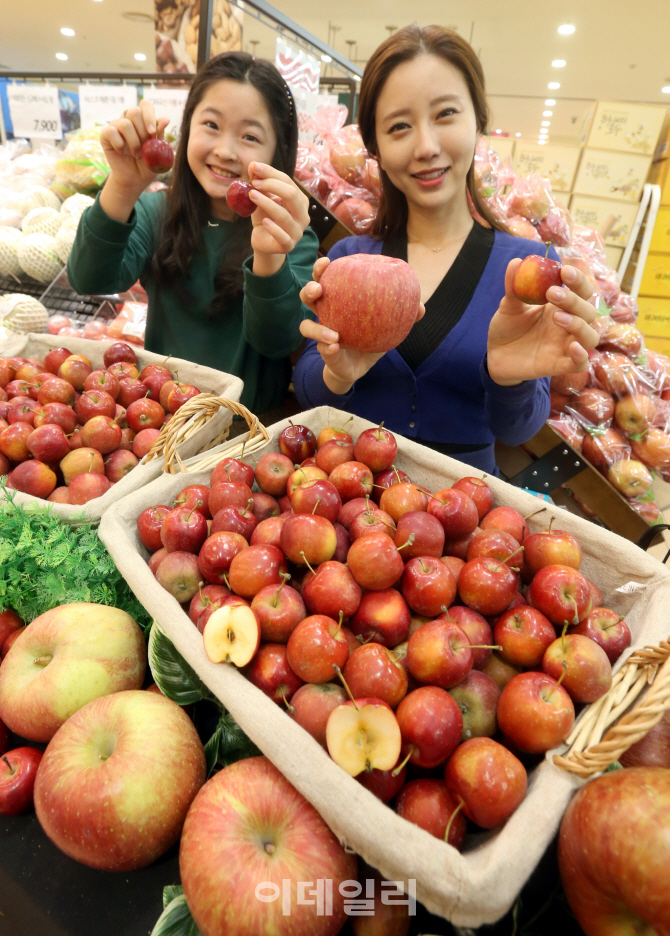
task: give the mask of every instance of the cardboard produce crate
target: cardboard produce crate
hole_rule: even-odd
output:
[[[670,207],[661,207],[658,212],[653,231],[651,241],[649,247],[649,251],[657,253],[670,253]]]
[[[583,151],[574,186],[574,194],[587,195],[633,203],[638,203],[651,165],[651,156],[646,156],[586,148]]]
[[[52,512],[66,523],[88,522],[97,523],[106,509],[114,502],[160,476],[165,461],[162,457],[148,461],[146,456],[136,467],[110,488],[104,495],[81,506],[53,503]],[[94,341],[85,339],[37,334],[30,334],[2,347],[2,356],[31,356],[43,359],[48,352],[59,347],[66,347],[74,354],[87,355],[95,368],[104,368],[103,356],[105,351],[114,341]],[[203,392],[210,392],[238,402],[242,393],[243,382],[235,376],[177,358],[169,358],[165,365],[174,373],[178,372],[180,381],[196,386]],[[222,409],[179,446],[179,457],[188,458],[216,444],[230,426],[233,413]],[[163,364],[166,357],[134,347],[138,360],[138,371],[148,364]],[[42,499],[16,492],[15,503],[28,503],[47,504]]]
[[[653,163],[649,173],[648,182],[661,186],[661,206],[670,206],[670,159],[664,158],[663,160]]]
[[[609,230],[604,239],[605,246],[624,248],[628,242],[638,209],[636,205],[613,200],[574,194],[570,202],[570,212],[574,222],[594,229],[598,231],[608,224]],[[610,226],[610,218],[614,218],[614,223]]]
[[[624,102],[598,101],[588,110],[583,120],[582,129],[582,141],[587,147],[653,156],[666,118],[667,108],[663,105],[653,105]]]
[[[581,153],[581,148],[576,146],[564,146],[518,141],[515,147],[513,165],[519,176],[525,177],[533,173],[538,173],[549,180],[552,186],[552,191],[558,194],[571,192]]]
[[[650,253],[647,257],[640,285],[640,295],[662,298],[670,298],[670,254]]]
[[[556,833],[566,805],[581,781],[553,765],[549,754],[530,775],[527,798],[501,829],[475,837],[463,854],[400,817],[336,765],[316,741],[231,665],[211,663],[205,654],[202,637],[180,605],[156,581],[146,564],[147,554],[137,537],[136,520],[143,509],[159,503],[170,503],[187,483],[209,483],[210,470],[162,477],[114,504],[103,516],[99,534],[125,578],[167,636],[250,737],[287,778],[311,802],[340,839],[390,880],[415,881],[417,898],[431,910],[459,925],[475,927],[498,920],[509,908]],[[551,519],[577,537],[584,551],[583,571],[602,588],[605,603],[623,614],[631,627],[635,647],[667,637],[669,629],[667,609],[670,598],[670,571],[627,541],[555,507],[549,507],[532,521],[533,530],[547,529]],[[396,465],[434,492],[473,472],[470,467],[399,436]],[[498,504],[509,504],[527,515],[538,509],[538,499],[495,478],[488,479]],[[324,406],[295,416],[293,422],[307,425],[317,434],[325,425],[341,425],[350,415]],[[347,428],[355,436],[373,424],[355,416]],[[270,427],[272,448],[288,420]],[[270,448],[265,446],[245,460],[253,465]],[[616,592],[632,580],[640,590]],[[225,455],[234,442],[207,453]]]

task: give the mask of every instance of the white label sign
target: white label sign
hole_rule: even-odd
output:
[[[14,136],[18,137],[52,139],[59,140],[63,137],[57,88],[45,85],[29,84],[22,85],[10,84],[7,89],[8,100]]]
[[[138,106],[137,91],[136,86],[118,85],[96,85],[87,84],[78,86],[81,121],[81,129],[86,130],[93,129],[97,126],[103,126],[120,117],[126,109]]]
[[[188,89],[171,89],[147,88],[144,92],[144,98],[149,100],[153,103],[157,118],[168,117],[170,122],[166,129],[165,133],[179,139],[184,108],[188,95]]]

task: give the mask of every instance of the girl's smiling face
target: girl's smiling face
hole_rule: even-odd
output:
[[[226,193],[230,182],[236,179],[249,182],[248,166],[253,162],[271,163],[274,156],[277,140],[266,104],[262,96],[251,84],[224,79],[211,85],[194,111],[191,121],[187,153],[188,164],[197,180],[210,198],[213,215],[232,221],[234,215],[226,203]]]
[[[472,163],[478,135],[474,108],[466,81],[459,69],[440,57],[425,54],[398,65],[388,77],[379,96],[375,112],[376,138],[380,164],[394,186],[405,194],[409,205],[425,210],[440,209],[466,202],[466,176]]]

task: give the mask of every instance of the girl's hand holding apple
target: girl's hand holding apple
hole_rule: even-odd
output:
[[[597,317],[596,309],[587,301],[593,293],[592,286],[581,272],[567,264],[560,269],[562,282],[568,289],[552,286],[546,294],[550,301],[543,305],[528,306],[516,297],[513,291],[514,275],[522,260],[512,260],[507,269],[505,283],[506,294],[489,325],[487,352],[487,365],[490,376],[497,384],[511,386],[527,380],[584,371],[588,365],[587,349],[595,348],[599,340],[598,333],[590,327]]]
[[[256,207],[251,217],[253,227],[251,242],[254,253],[253,272],[257,275],[270,275],[280,269],[284,261],[284,257],[293,250],[309,223],[309,200],[288,175],[264,163],[254,162],[249,165],[249,176],[253,186],[248,196]]]

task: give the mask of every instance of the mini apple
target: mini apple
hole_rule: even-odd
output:
[[[24,626],[24,623],[17,613],[10,609],[5,609],[0,614],[0,649],[5,641],[10,635]]]
[[[45,462],[59,462],[70,450],[69,442],[65,433],[61,426],[53,424],[46,424],[36,428],[26,441],[27,447],[35,459]]]
[[[92,371],[92,367],[84,361],[80,359],[75,355],[72,355],[60,365],[57,376],[71,384],[74,389],[81,392],[84,388],[85,380]]]
[[[325,749],[327,748],[326,739],[326,728],[329,716],[333,710],[347,701],[347,695],[342,687],[330,682],[324,683],[309,683],[302,685],[292,697],[289,712],[290,716],[314,738]]]
[[[394,464],[398,449],[396,440],[393,434],[384,428],[382,423],[379,427],[363,431],[356,441],[354,449],[354,459],[365,464],[376,474],[389,468]]]
[[[379,504],[383,491],[394,484],[410,482],[412,481],[405,472],[393,466],[379,473],[374,476],[374,485],[372,497]]]
[[[314,462],[316,466],[330,475],[337,466],[346,462],[351,462],[354,458],[354,447],[353,442],[340,440],[336,439],[332,439],[324,443],[317,451]]]
[[[144,141],[141,150],[142,158],[149,170],[154,173],[161,174],[168,172],[174,166],[174,152],[166,140],[155,137],[151,137]]]
[[[107,367],[107,370],[119,380],[119,383],[124,380],[130,380],[135,381],[138,379],[139,373],[137,368],[134,363],[120,361],[112,364]],[[146,387],[143,392],[147,392]]]
[[[500,647],[499,652],[503,659],[516,666],[529,669],[540,666],[546,650],[557,639],[554,627],[547,617],[534,607],[522,606],[505,611],[498,619],[493,630],[493,642]]]
[[[670,710],[666,710],[658,723],[651,728],[644,737],[629,747],[627,751],[619,757],[620,764],[624,767],[636,767],[640,766],[670,768]]]
[[[210,489],[207,485],[197,484],[186,486],[176,497],[174,503],[174,507],[187,507],[195,509],[207,519],[211,519],[211,514],[209,510],[209,499]]]
[[[183,551],[195,553],[199,553],[208,533],[206,518],[194,507],[178,507],[169,512],[163,520],[161,528],[161,542],[168,552]]]
[[[145,384],[136,377],[123,377],[119,379],[119,393],[117,398],[118,404],[128,409],[133,402],[146,398],[149,391]],[[114,365],[120,368],[123,365]]]
[[[517,674],[504,686],[497,708],[498,726],[503,733],[519,750],[531,753],[542,753],[559,745],[566,739],[572,728],[575,717],[574,705],[567,691],[552,677],[544,673],[533,671]]]
[[[152,553],[158,550],[162,547],[160,532],[163,520],[172,509],[166,505],[155,505],[157,506],[147,508],[140,514],[137,520],[137,526],[138,536],[143,546]]]
[[[492,739],[482,737],[468,740],[459,746],[451,756],[445,768],[445,780],[448,790],[456,802],[461,802],[464,814],[478,825],[486,829],[496,828],[508,819],[524,799],[527,787],[526,770],[518,759],[502,745]]]
[[[350,571],[360,586],[368,590],[380,591],[390,588],[399,580],[404,570],[402,555],[393,542],[386,534],[372,534],[361,538],[351,544],[347,558]]]
[[[249,541],[251,545],[266,543],[280,548],[281,536],[281,530],[289,514],[284,515],[272,516],[264,520],[260,520],[254,528]],[[223,513],[231,508],[224,508]]]
[[[249,193],[254,190],[253,185],[240,179],[234,179],[229,183],[226,195],[226,200],[228,207],[241,217],[249,217],[256,210],[257,206],[249,197]]]
[[[443,607],[448,607],[453,601],[456,594],[456,583],[450,571],[440,559],[433,556],[421,556],[410,560],[405,567],[401,582],[401,591],[409,607],[418,614],[430,617],[438,615]]]
[[[371,494],[373,487],[373,478],[372,471],[364,464],[354,460],[337,465],[329,475],[328,480],[335,485],[343,501],[351,500],[360,497],[365,497]]]
[[[529,532],[528,525],[525,518],[517,511],[513,508],[505,506],[501,506],[492,509],[482,520],[481,525],[481,530],[495,529],[502,530],[512,536],[517,542],[522,543]]]
[[[593,640],[604,650],[611,664],[615,663],[623,651],[631,645],[631,632],[626,622],[615,611],[602,607],[595,607],[579,624],[571,633],[580,634]]]
[[[500,615],[510,604],[517,592],[517,576],[504,562],[483,557],[466,562],[459,576],[459,593],[462,600],[467,606],[485,616]]]
[[[160,393],[162,388],[168,381],[172,381],[172,376],[168,370],[157,365],[154,370],[142,376],[148,368],[144,368],[140,375],[140,380],[144,383],[148,390],[148,398],[156,402],[160,402]],[[152,364],[148,367],[154,367]]]
[[[288,517],[282,528],[280,539],[281,543],[281,548],[288,559],[298,565],[317,565],[331,559],[336,549],[337,540],[333,524],[324,517],[310,514],[295,514]]]
[[[199,588],[198,592],[192,599],[189,605],[188,615],[191,620],[196,626],[200,617],[207,608],[214,610],[222,605],[224,599],[228,598],[231,594],[228,588],[222,585],[214,584],[210,584],[203,587]]]
[[[389,514],[379,508],[371,508],[368,504],[368,509],[356,514],[349,527],[349,538],[351,543],[362,536],[374,533],[384,533],[393,538],[396,532],[396,526]],[[411,544],[403,552],[404,554],[412,550]],[[404,537],[404,542],[408,540],[410,533]]]
[[[362,591],[348,567],[342,563],[332,560],[319,564],[314,575],[309,571],[302,582],[302,596],[307,607],[312,614],[326,615],[338,621],[340,612],[346,620],[356,613],[361,603]]]
[[[35,497],[46,499],[53,491],[57,484],[57,476],[47,465],[35,458],[21,463],[8,474],[8,480],[15,489]]]
[[[368,592],[360,598],[359,605],[349,624],[351,631],[366,642],[370,640],[392,649],[408,639],[411,617],[409,608],[403,596],[395,589],[390,588],[385,590]]]
[[[67,358],[71,356],[71,352],[66,348],[60,347],[52,350],[45,355],[44,360],[44,367],[52,374],[56,375],[60,366]],[[0,384],[2,384],[2,380],[0,378]]]
[[[140,398],[132,402],[127,406],[126,417],[129,427],[138,433],[144,429],[160,429],[163,424],[165,416],[165,412],[158,402],[147,398]]]
[[[591,609],[591,591],[588,581],[580,572],[570,566],[558,564],[543,567],[534,576],[528,591],[529,602],[543,613],[555,626],[563,626],[566,622],[574,626],[585,617]]]
[[[184,551],[177,551],[167,554],[160,563],[155,573],[157,582],[179,602],[183,604],[190,601],[197,592],[202,582],[197,556],[193,553]]]
[[[249,543],[258,525],[256,518],[249,508],[236,505],[229,505],[216,512],[211,520],[210,534],[224,531],[238,533]]]
[[[34,430],[32,426],[26,423],[16,423],[0,431],[0,450],[6,457],[12,461],[20,462],[25,460],[31,456],[26,442]]]
[[[36,775],[43,755],[41,751],[32,747],[19,747],[1,754],[0,759],[0,815],[14,815],[29,811],[33,805],[33,797]]]
[[[461,710],[463,721],[462,742],[474,737],[494,737],[498,727],[496,713],[501,691],[493,679],[484,673],[473,669],[462,683],[450,689],[449,693],[456,702]]]
[[[453,489],[462,491],[470,497],[474,502],[477,508],[480,521],[493,507],[494,503],[494,496],[492,491],[488,484],[482,479],[474,477],[465,477],[456,481],[452,486]]]
[[[458,808],[458,803],[448,791],[445,781],[427,778],[408,781],[400,792],[396,802],[395,811],[408,821],[417,825],[434,836],[444,841],[449,828],[448,844],[459,850],[462,848],[465,838],[467,822],[464,815],[460,811],[450,823],[451,818]]]
[[[268,453],[259,459],[255,471],[256,481],[262,492],[279,498],[286,493],[287,482],[294,470],[293,462],[286,456],[279,453]]]
[[[395,545],[403,548],[403,559],[407,562],[411,559],[418,557],[434,557],[441,558],[443,553],[445,538],[444,528],[438,518],[426,511],[411,511],[403,514],[399,521],[394,538]],[[405,547],[408,540],[413,534],[413,542]]]
[[[223,584],[226,580],[229,569],[233,559],[238,553],[249,545],[246,539],[238,533],[226,531],[220,531],[207,536],[200,547],[198,555],[198,564],[203,577],[207,581],[214,584]]]
[[[559,565],[570,566],[576,569],[580,569],[582,558],[582,552],[578,542],[571,534],[561,530],[547,530],[528,535],[524,541],[524,557],[530,574],[534,576],[540,569],[548,565]]]
[[[284,575],[280,586],[269,585],[261,589],[252,599],[251,606],[258,618],[261,629],[261,642],[286,644],[298,624],[306,618],[307,614],[303,598],[295,589],[285,583],[289,580],[289,575]]]
[[[631,457],[631,448],[626,439],[615,429],[611,428],[603,432],[586,433],[582,445],[582,453],[598,470],[604,470],[609,466],[622,459]]]
[[[316,479],[300,484],[295,488],[291,497],[292,508],[295,514],[308,513],[324,517],[332,523],[336,523],[342,504],[340,494],[332,483],[324,479]]]
[[[533,305],[544,305],[547,301],[546,291],[553,286],[562,287],[561,271],[562,263],[548,258],[548,246],[546,257],[535,255],[526,256],[521,262],[514,273],[512,288],[515,296],[522,302]]]
[[[451,488],[439,491],[429,500],[427,508],[428,512],[436,517],[442,525],[447,540],[459,540],[467,536],[475,530],[479,522],[479,514],[474,501],[462,490]]]
[[[319,683],[331,681],[335,675],[334,667],[343,668],[349,657],[349,648],[346,638],[341,632],[341,624],[324,615],[312,615],[303,619],[292,631],[287,644],[288,661],[292,669],[304,682]]]
[[[401,735],[397,720],[391,708],[381,700],[370,698],[364,698],[344,703],[333,710],[328,719],[326,730],[327,749],[333,761],[351,776],[355,777],[362,772],[373,769],[390,770],[397,764],[401,748]]]
[[[145,457],[152,448],[160,434],[160,430],[149,428],[141,431],[135,434],[132,440],[132,450],[134,455],[140,460]]]
[[[612,396],[609,392],[595,388],[586,388],[579,393],[574,400],[569,403],[570,407],[576,411],[586,422],[595,426],[599,426],[610,422],[614,414],[615,402]]]
[[[128,344],[124,342],[116,342],[106,349],[103,356],[104,365],[106,369],[112,365],[119,362],[125,362],[135,365],[137,362],[137,357],[133,348]]]
[[[459,705],[445,690],[436,686],[423,686],[407,694],[397,707],[396,714],[402,737],[402,745],[401,756],[417,766],[425,768],[434,768],[443,763],[452,753],[460,743],[463,729],[463,719]]]
[[[244,482],[218,482],[210,489],[208,505],[209,510],[213,518],[221,509],[228,506],[236,505],[246,509],[252,497],[250,487]]]
[[[283,643],[267,643],[259,647],[252,660],[245,669],[245,674],[249,681],[277,703],[283,707],[290,702],[295,692],[303,685],[303,681],[296,675],[288,663],[287,648]]]
[[[190,400],[199,395],[201,391],[196,386],[178,383],[169,393],[167,401],[167,410],[173,415],[183,405]]]
[[[84,425],[81,431],[81,440],[84,447],[92,448],[103,454],[107,454],[115,450],[121,441],[122,431],[118,424],[110,417],[100,415],[89,419]]]
[[[384,771],[374,769],[360,773],[355,779],[370,792],[386,803],[395,797],[405,784],[407,769],[401,762],[392,769]]]
[[[84,391],[95,390],[100,390],[105,392],[115,400],[118,397],[120,390],[119,380],[111,373],[105,370],[100,369],[92,372],[85,380],[84,387]]]
[[[443,619],[453,622],[464,632],[473,648],[473,669],[482,670],[490,660],[492,651],[489,647],[494,644],[492,629],[485,617],[478,612],[466,606],[456,605],[450,607],[435,620]]]
[[[207,605],[198,618],[196,627],[200,633],[204,634],[205,627],[209,619],[215,611],[226,606],[235,607],[250,607],[249,602],[242,598],[236,595],[228,595],[217,600]]]
[[[254,470],[251,466],[235,458],[230,457],[226,457],[219,462],[215,467],[210,477],[210,486],[212,486],[220,481],[239,482],[244,482],[251,488],[255,479]]]
[[[473,659],[471,645],[465,633],[454,623],[441,617],[423,625],[410,637],[407,654],[410,673],[419,681],[447,689],[456,685],[466,678],[472,667]]]
[[[344,427],[354,417],[349,417],[342,426],[326,426],[320,431],[317,437],[317,451],[327,442],[333,440],[344,441],[353,443],[353,439],[349,432],[346,431]]]
[[[278,446],[281,453],[288,457],[296,464],[315,455],[317,448],[317,442],[313,432],[307,426],[291,424],[280,432],[278,440]]]
[[[109,489],[112,483],[105,475],[91,472],[78,475],[71,481],[68,487],[68,499],[70,504],[75,505],[82,505],[96,498],[103,496]]]
[[[77,416],[74,410],[70,406],[57,402],[43,404],[40,412],[35,415],[35,429],[45,425],[57,425],[61,427],[66,435],[70,435],[74,431],[77,424]]]
[[[12,425],[18,423],[25,423],[33,427],[36,414],[40,412],[41,408],[40,404],[31,399],[25,400],[20,400],[14,397],[8,408],[7,415],[7,424]]]
[[[76,402],[74,406],[75,411],[81,423],[84,424],[93,417],[102,415],[114,419],[116,416],[116,409],[117,405],[114,398],[105,391],[96,389],[83,392]]]
[[[384,700],[394,710],[407,693],[408,681],[406,670],[397,660],[393,652],[380,644],[370,642],[360,646],[352,652],[346,661],[343,674],[347,684],[354,697],[372,697]]]
[[[344,503],[343,504],[338,517],[338,521],[347,531],[356,516],[362,512],[368,510],[370,500],[366,497],[358,497]]]
[[[216,663],[227,662],[239,668],[246,666],[253,658],[260,644],[260,626],[254,611],[246,605],[237,605],[225,604],[213,611],[206,623],[203,632],[204,649],[209,659]]]
[[[542,670],[557,681],[563,675],[563,686],[574,701],[587,703],[595,701],[609,691],[612,681],[611,665],[606,653],[596,642],[580,634],[571,633],[558,638],[546,649],[542,662]]]
[[[232,590],[238,595],[247,599],[252,599],[263,587],[281,583],[282,577],[287,571],[284,555],[280,549],[270,545],[254,545],[242,550],[234,556],[229,569],[229,579]]]

